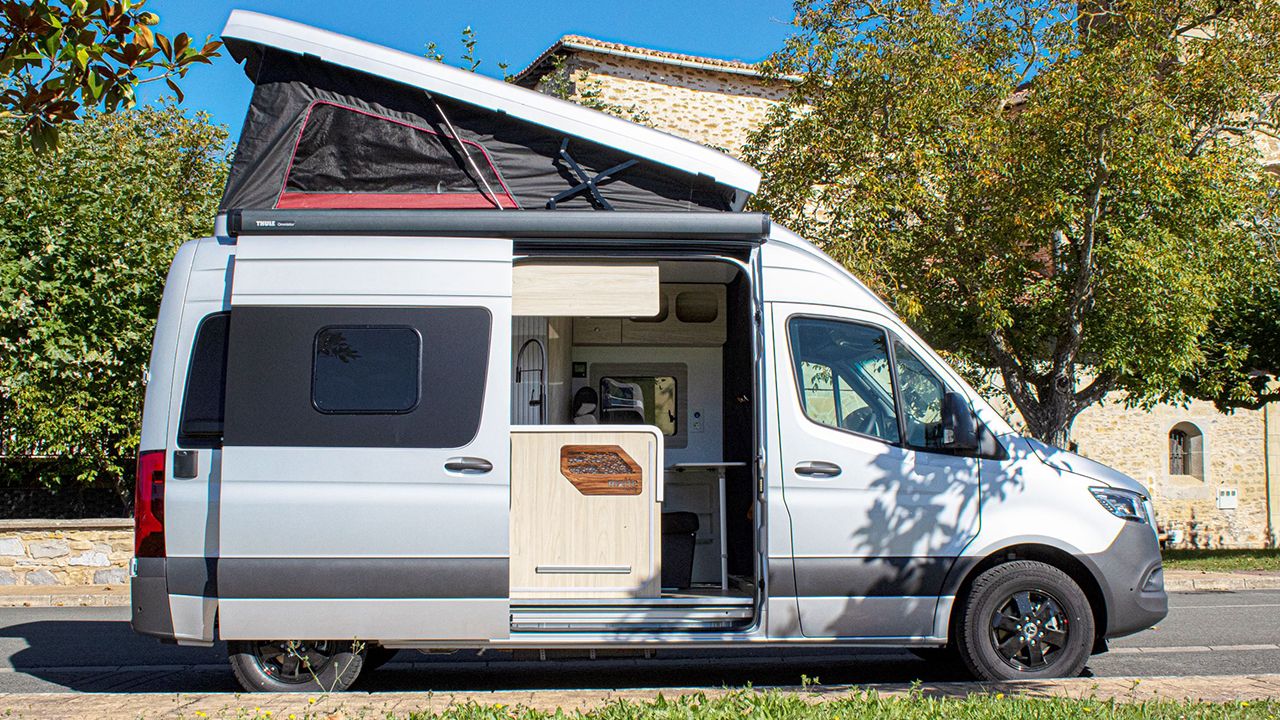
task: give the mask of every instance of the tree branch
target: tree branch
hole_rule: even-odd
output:
[[[1068,366],[1074,361],[1082,343],[1084,316],[1091,305],[1094,291],[1094,249],[1097,238],[1097,227],[1104,208],[1104,191],[1110,176],[1107,160],[1106,141],[1108,127],[1104,126],[1099,132],[1099,147],[1094,176],[1085,192],[1087,209],[1079,245],[1076,254],[1077,274],[1070,290],[1067,307],[1054,350],[1053,364],[1050,374],[1056,381],[1068,374]]]
[[[1117,375],[1112,371],[1107,370],[1101,373],[1087,386],[1074,394],[1072,412],[1073,416],[1103,399],[1107,393],[1111,391],[1117,379]]]

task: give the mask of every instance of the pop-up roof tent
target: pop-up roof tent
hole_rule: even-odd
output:
[[[602,209],[658,211],[740,211],[761,178],[754,169],[710,148],[520,87],[426,59],[258,13],[234,10],[222,34],[227,47],[256,85],[221,205],[221,211],[283,209]]]

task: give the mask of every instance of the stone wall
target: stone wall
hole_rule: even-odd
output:
[[[99,520],[0,520],[0,585],[90,585],[123,584],[128,582],[128,565],[134,553],[133,521],[129,519],[107,519]]]
[[[1148,486],[1153,496],[1160,526],[1173,534],[1171,545],[1183,547],[1255,547],[1275,543],[1268,535],[1268,461],[1263,411],[1239,410],[1229,415],[1218,412],[1211,403],[1194,401],[1186,407],[1159,405],[1149,410],[1126,408],[1114,397],[1107,404],[1091,407],[1078,417],[1071,433],[1080,453],[1128,474]],[[1203,434],[1203,478],[1169,473],[1169,433],[1176,424],[1190,422]],[[1236,509],[1219,508],[1219,489],[1236,491]]]
[[[599,101],[624,108],[634,107],[647,114],[651,125],[657,129],[727,151],[736,156],[740,155],[749,132],[762,124],[770,108],[787,94],[785,84],[768,84],[759,77],[744,74],[684,67],[581,51],[572,57],[565,66],[574,82],[574,100],[581,101],[581,91],[589,86],[599,91]]]

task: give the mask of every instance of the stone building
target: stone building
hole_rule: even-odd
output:
[[[1253,547],[1277,545],[1280,519],[1280,403],[1261,410],[1221,414],[1209,403],[1195,401],[1184,407],[1163,404],[1149,411],[1125,408],[1119,398],[1113,397],[1079,415],[1072,434],[1077,451],[1129,474],[1148,486],[1154,495],[1159,523],[1172,547]],[[572,99],[642,121],[659,129],[740,155],[748,133],[762,122],[771,106],[787,93],[787,82],[767,83],[753,64],[652,50],[578,36],[564,36],[514,78],[522,86],[569,95]],[[1280,143],[1262,144],[1269,167],[1280,167]]]

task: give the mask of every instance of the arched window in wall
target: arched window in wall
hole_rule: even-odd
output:
[[[1190,476],[1200,480],[1204,480],[1204,436],[1198,427],[1188,422],[1180,422],[1169,431],[1169,475]]]

